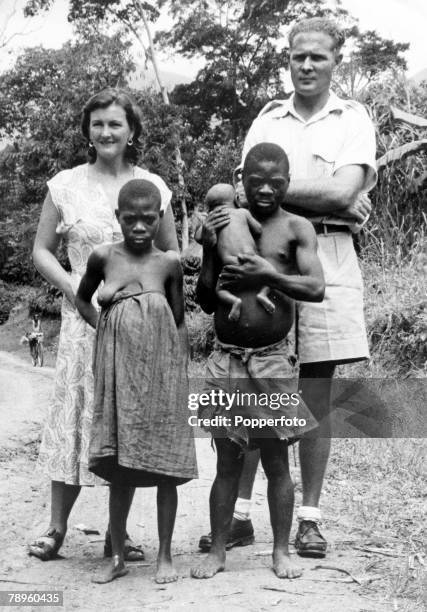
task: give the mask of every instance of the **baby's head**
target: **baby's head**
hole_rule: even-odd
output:
[[[205,202],[209,212],[213,210],[219,206],[226,206],[230,208],[236,208],[235,199],[235,191],[232,185],[223,183],[219,183],[210,188],[205,197]]]
[[[163,212],[161,209],[161,195],[159,189],[152,182],[142,179],[133,179],[125,184],[120,190],[118,198],[118,210],[116,210],[116,215],[121,227],[126,245],[134,250],[140,250],[147,247],[155,237]]]

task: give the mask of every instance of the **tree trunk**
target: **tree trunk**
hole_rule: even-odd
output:
[[[183,162],[179,146],[177,145],[174,152],[179,184],[181,193],[180,203],[182,219],[181,234],[181,250],[183,251],[189,246],[189,222],[188,213],[185,196],[185,183],[183,173],[184,162]],[[162,97],[163,101],[166,105],[170,105],[169,97],[166,88],[163,84],[161,79],[156,56],[155,49],[148,21],[144,10],[139,0],[136,0],[137,7],[143,21],[146,32],[148,37],[150,54],[149,57],[152,63],[156,78]]]

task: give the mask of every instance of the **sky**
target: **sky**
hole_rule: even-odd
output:
[[[342,0],[342,5],[353,15],[359,19],[362,29],[375,29],[384,37],[400,42],[409,42],[411,46],[405,56],[408,63],[408,75],[411,76],[427,67],[427,45],[426,41],[427,9],[427,0]],[[42,44],[47,47],[59,48],[71,35],[71,28],[66,19],[67,0],[57,0],[49,14],[31,21],[22,18],[22,6],[25,0],[0,0],[0,42],[15,32],[28,32],[24,35],[15,36],[4,49],[0,49],[0,71],[11,64],[18,48]],[[175,62],[169,59],[162,61],[162,68],[184,73],[197,72],[199,65],[181,60]],[[7,24],[6,32],[2,32],[7,17],[16,5],[17,11]],[[167,23],[163,18],[163,24]]]

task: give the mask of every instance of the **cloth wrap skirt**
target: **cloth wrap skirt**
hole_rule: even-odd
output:
[[[165,295],[160,292],[123,290],[116,293],[109,305],[102,310],[97,327],[94,354],[95,399],[90,444],[89,469],[109,482],[132,486],[156,486],[170,479],[177,485],[198,477],[193,435],[187,415],[188,387],[187,375],[176,324]]]

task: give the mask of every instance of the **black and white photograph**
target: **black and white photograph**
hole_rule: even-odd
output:
[[[427,416],[427,4],[421,0],[0,0],[0,533],[0,609],[103,611],[184,611],[418,612],[427,609]]]

